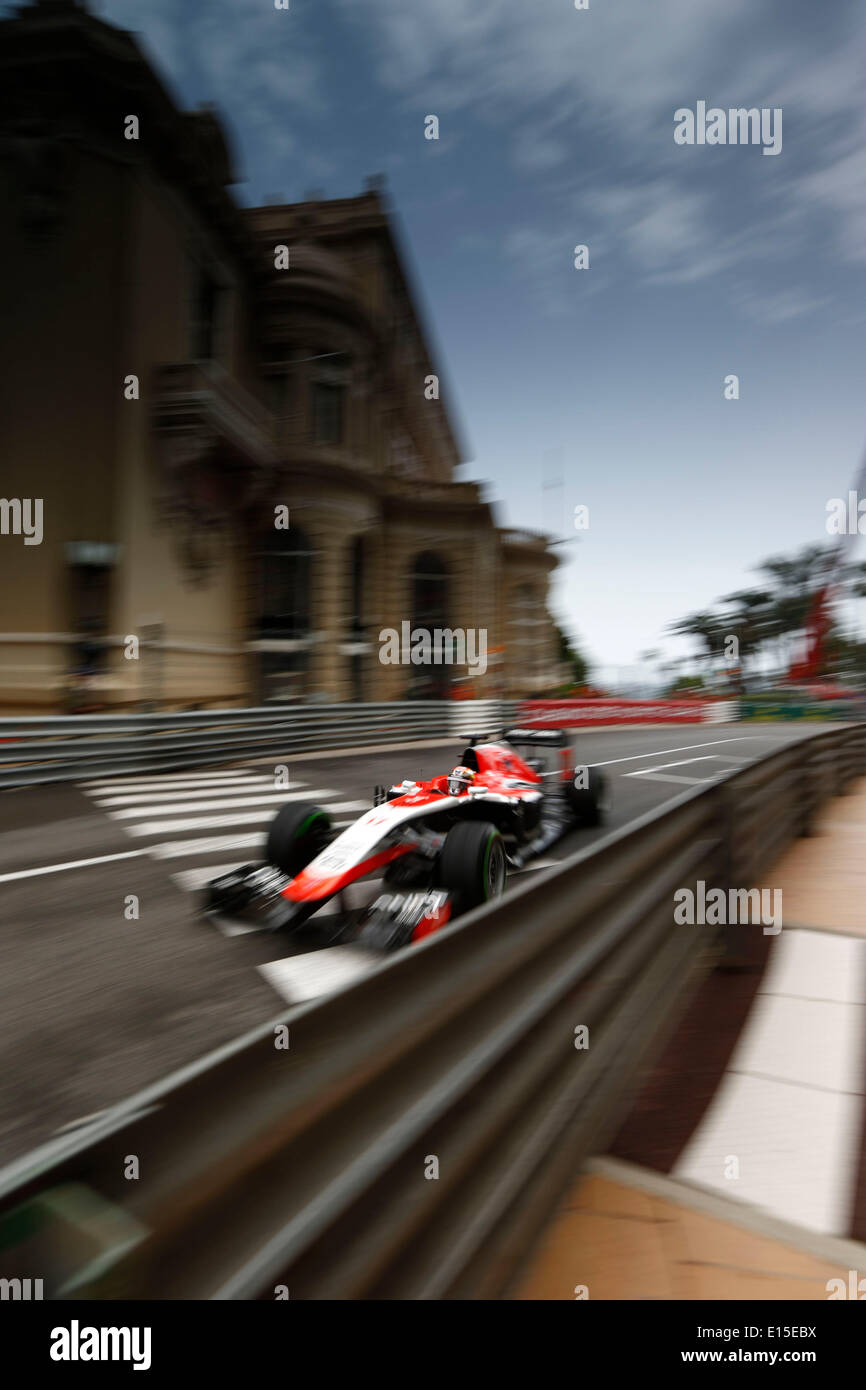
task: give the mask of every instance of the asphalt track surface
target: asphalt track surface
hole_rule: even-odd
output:
[[[4,1002],[0,1018],[0,1164],[282,1012],[291,1000],[280,974],[307,966],[315,943],[266,934],[224,934],[198,912],[200,883],[228,866],[259,858],[268,821],[286,792],[274,792],[274,759],[86,784],[65,784],[0,793],[0,965]],[[576,760],[607,770],[613,803],[606,828],[573,832],[544,856],[543,864],[562,859],[680,795],[823,728],[819,725],[731,724],[577,731]],[[323,803],[345,824],[370,805],[373,785],[445,772],[459,760],[464,743],[287,758],[291,793]],[[138,899],[137,919],[128,900]]]

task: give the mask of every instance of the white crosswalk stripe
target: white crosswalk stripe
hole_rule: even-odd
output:
[[[254,796],[233,796],[201,801],[185,801],[181,803],[151,802],[108,812],[112,819],[119,820],[136,819],[142,815],[166,815],[185,814],[217,810],[233,810],[237,807],[266,806],[275,807],[282,804],[309,799],[309,791],[303,790],[294,792],[274,791]],[[339,795],[334,789],[323,789],[315,793],[320,800]]]
[[[297,780],[277,788],[272,775],[253,768],[235,768],[231,770],[153,774],[135,778],[96,779],[80,785],[85,794],[132,839],[155,841],[139,851],[159,860],[180,861],[170,876],[183,892],[200,892],[211,879],[239,864],[263,858],[268,824],[281,805],[304,800],[326,805],[332,816],[344,816],[370,809],[368,800],[335,800],[341,794],[333,788],[314,787]],[[227,834],[191,835],[194,831],[224,830]],[[351,823],[351,819],[337,819],[334,828],[341,830]],[[226,864],[225,855],[246,855]],[[221,855],[224,862],[214,862]]]
[[[221,854],[238,850],[257,849],[261,855],[264,851],[265,836],[263,831],[255,834],[232,835],[208,837],[166,842],[148,847],[148,852],[156,858],[161,859],[183,858],[195,855]],[[338,820],[333,823],[335,828],[340,829],[346,828],[351,822]]]
[[[169,859],[218,854],[249,849],[256,849],[263,853],[265,836],[263,831],[252,834],[214,836],[170,841],[150,846],[148,852],[158,859]]]
[[[154,837],[169,834],[175,831],[184,831],[222,828],[234,825],[267,825],[272,818],[272,812],[264,810],[248,811],[230,814],[187,817],[177,820],[160,820],[148,821],[124,827],[129,835],[136,837]]]
[[[135,837],[160,836],[179,830],[217,829],[235,825],[269,824],[274,813],[270,810],[262,809],[254,811],[244,811],[226,814],[186,817],[177,821],[167,820],[147,821],[137,825],[126,826],[127,833]],[[349,811],[359,811],[368,809],[368,802],[350,801],[333,804],[327,808],[336,812]]]
[[[332,788],[318,788],[297,780],[276,787],[273,776],[257,767],[222,769],[96,779],[80,784],[85,794],[132,839],[156,841],[145,850],[157,859],[192,859],[200,862],[179,866],[178,875],[202,867],[202,878],[210,869],[210,856],[247,850],[263,854],[266,827],[281,805],[301,800],[324,803],[333,815],[360,812],[369,808],[369,801],[353,800],[339,801],[340,792]],[[223,830],[228,834],[191,836],[189,832]],[[192,884],[192,878],[186,878],[183,885]]]
[[[210,784],[204,786],[171,791],[156,787],[122,795],[96,798],[98,805],[106,808],[118,806],[138,805],[148,796],[160,802],[194,800],[197,804],[200,799],[217,795],[229,799],[248,794],[263,794],[272,793],[276,797],[304,787],[304,783],[292,782],[278,788],[274,786],[272,778],[246,780],[233,788]]]
[[[273,782],[273,778],[267,777],[260,773],[251,771],[243,773],[164,776],[160,777],[150,774],[139,776],[121,776],[87,782],[80,784],[88,794],[95,795],[104,792],[116,792],[120,789],[145,790],[149,788],[233,785],[241,785],[262,780]]]
[[[278,787],[273,775],[258,768],[235,768],[231,770],[150,774],[134,777],[96,779],[80,785],[86,796],[131,839],[152,842],[135,851],[166,863],[172,882],[186,895],[203,894],[212,879],[264,857],[267,827],[281,805],[305,800],[324,805],[333,816],[335,829],[342,830],[353,822],[355,815],[370,808],[369,800],[336,800],[342,793],[332,788],[319,788],[295,780]],[[376,956],[349,948],[333,947],[255,967],[281,998],[294,1001],[315,996],[376,962]],[[323,904],[318,914],[325,918],[363,906],[381,891],[381,878],[350,885],[340,897]],[[227,938],[258,932],[260,928],[236,918],[213,916],[213,926]],[[312,960],[312,956],[327,956],[339,951],[330,965]],[[227,833],[194,835],[189,832],[217,830]]]

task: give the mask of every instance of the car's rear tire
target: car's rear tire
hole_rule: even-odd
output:
[[[294,802],[282,806],[270,824],[267,838],[266,855],[268,862],[285,874],[294,877],[324,849],[332,837],[332,824],[330,815],[319,806],[304,802]]]
[[[570,809],[578,825],[584,827],[598,827],[606,821],[609,808],[609,793],[607,779],[601,771],[593,768],[589,770],[589,784],[585,787],[575,787],[573,780],[567,788],[566,797]]]
[[[456,910],[463,912],[500,896],[504,889],[506,869],[506,857],[503,839],[496,827],[489,822],[457,822],[447,834],[439,859],[437,879],[440,885],[454,893]]]

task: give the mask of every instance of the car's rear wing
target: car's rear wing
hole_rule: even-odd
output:
[[[503,736],[508,743],[513,745],[522,744],[560,748],[570,746],[569,730],[565,729],[535,728],[528,728],[520,726],[506,731]]]
[[[526,761],[530,762],[542,776],[560,778],[569,774],[574,762],[573,741],[573,731],[568,729],[533,728],[521,726],[493,734],[489,733],[470,735],[466,751],[486,743],[506,743]],[[466,759],[473,765],[471,758]]]
[[[559,778],[570,775],[574,760],[572,731],[565,729],[535,729],[521,726],[506,730],[504,740],[527,761],[536,767],[544,778]]]
[[[504,741],[512,745],[519,744],[556,747],[557,748],[570,746],[569,729],[533,728],[520,727],[508,730],[497,729],[493,731],[489,730],[469,735],[467,739],[467,746],[474,747],[480,744]]]

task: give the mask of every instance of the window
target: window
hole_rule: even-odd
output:
[[[67,591],[70,602],[71,627],[77,638],[72,657],[75,674],[91,676],[105,667],[105,654],[104,638],[108,631],[108,620],[111,571],[107,566],[76,564],[69,567],[67,574]]]
[[[216,354],[216,337],[218,308],[220,295],[220,288],[215,278],[200,266],[195,266],[194,271],[193,293],[191,311],[191,353],[194,360],[212,360]]]
[[[301,527],[293,527],[288,531],[272,531],[267,533],[256,556],[259,572],[258,615],[256,626],[258,636],[291,639],[307,636],[310,630],[310,595],[312,551],[308,537]]]
[[[314,442],[320,444],[337,444],[342,442],[345,388],[338,384],[316,381],[313,385],[313,434]]]
[[[364,635],[364,596],[365,544],[363,536],[356,536],[351,544],[349,555],[349,576],[350,598],[349,630],[353,636]]]
[[[448,615],[450,608],[450,585],[446,565],[436,553],[424,552],[415,557],[410,576],[412,599],[413,629],[422,629],[431,634],[432,641],[434,631],[449,629]],[[435,650],[438,657],[429,664],[410,668],[408,698],[442,699],[448,695],[451,683],[452,671],[450,660],[452,653],[436,646]]]
[[[281,420],[285,418],[287,411],[287,375],[284,371],[270,374],[268,381],[268,394],[271,411],[276,419]]]

